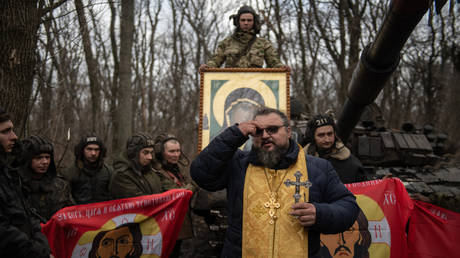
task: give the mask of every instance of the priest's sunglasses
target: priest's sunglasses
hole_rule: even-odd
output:
[[[279,129],[280,128],[286,126],[284,125],[279,125],[281,126],[274,125],[273,126],[269,126],[265,128],[262,128],[256,127],[256,131],[254,135],[255,136],[262,136],[264,131],[271,136],[272,135],[277,133]]]

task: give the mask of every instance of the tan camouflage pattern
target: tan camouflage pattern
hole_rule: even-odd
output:
[[[219,43],[216,51],[207,63],[208,66],[218,68],[224,63],[226,68],[230,68],[234,67],[241,68],[262,68],[265,60],[267,68],[276,68],[285,66],[283,65],[278,57],[278,53],[267,39],[263,38],[257,37],[247,54],[243,56],[235,63],[235,59],[237,59],[238,54],[244,50],[254,34],[250,33],[246,33],[240,32],[228,37]]]

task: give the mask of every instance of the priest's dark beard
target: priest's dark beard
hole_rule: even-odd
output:
[[[268,151],[262,148],[260,148],[254,147],[259,161],[266,167],[273,169],[276,167],[283,157],[287,151],[289,147],[289,144],[284,145],[286,146],[281,146],[275,145],[273,150],[272,151]]]

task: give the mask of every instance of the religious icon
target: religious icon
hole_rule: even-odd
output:
[[[259,107],[264,106],[281,110],[289,115],[289,72],[284,68],[271,68],[267,69],[257,68],[241,68],[237,69],[219,68],[214,68],[210,69],[206,69],[201,74],[202,78],[201,91],[199,141],[199,150],[201,150],[216,136],[226,128],[240,122],[251,120]],[[252,144],[250,139],[242,149],[249,150]]]
[[[321,248],[320,253],[321,257],[351,257],[368,258],[369,254],[368,250],[371,244],[372,240],[371,235],[368,229],[368,221],[366,217],[361,210],[357,219],[354,223],[351,228],[342,233],[334,235],[329,235],[321,234]]]
[[[124,257],[129,258],[140,257],[143,251],[141,243],[142,235],[140,229],[139,224],[135,223],[128,223],[120,226],[112,230],[104,231],[99,232],[94,239],[92,247],[89,254],[89,258],[96,257],[104,258],[119,257]]]

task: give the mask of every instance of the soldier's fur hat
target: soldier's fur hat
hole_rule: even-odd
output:
[[[338,140],[337,135],[337,129],[336,125],[332,116],[324,114],[317,114],[319,115],[315,115],[312,119],[308,121],[307,126],[306,138],[307,142],[309,142],[313,145],[315,145],[314,136],[316,129],[320,127],[329,125],[333,127],[335,134],[336,141]]]
[[[129,159],[136,159],[137,156],[140,150],[144,148],[150,147],[154,147],[155,143],[153,139],[149,134],[143,133],[137,133],[130,137],[127,142],[127,155]]]
[[[171,140],[174,140],[180,143],[179,139],[175,136],[171,134],[166,133],[162,133],[156,137],[155,138],[155,143],[154,147],[155,155],[156,160],[162,162],[164,161],[162,154],[164,151],[164,147],[165,143]],[[181,154],[179,158],[179,163],[182,165],[186,166],[189,164],[189,160],[187,156],[181,151]]]
[[[253,27],[256,34],[258,34],[260,31],[261,27],[261,23],[260,18],[258,14],[256,14],[255,10],[251,7],[247,5],[243,5],[238,11],[237,14],[234,14],[230,16],[230,19],[233,19],[233,24],[238,28],[239,28],[239,24],[240,16],[245,13],[249,13],[253,14],[254,19],[254,23]]]
[[[98,162],[98,166],[96,167],[102,167],[103,163],[103,161],[106,155],[107,149],[103,142],[101,138],[99,138],[96,134],[91,132],[81,137],[79,142],[74,148],[74,154],[76,158],[77,165],[81,168],[83,164],[84,158],[84,149],[87,145],[92,144],[96,144],[100,147],[100,152]]]
[[[56,174],[56,168],[54,160],[54,149],[52,143],[48,139],[38,136],[31,136],[21,141],[23,149],[22,158],[22,165],[29,166],[32,159],[36,156],[45,153],[49,154],[51,156],[50,160],[50,164],[48,170],[51,173]]]

